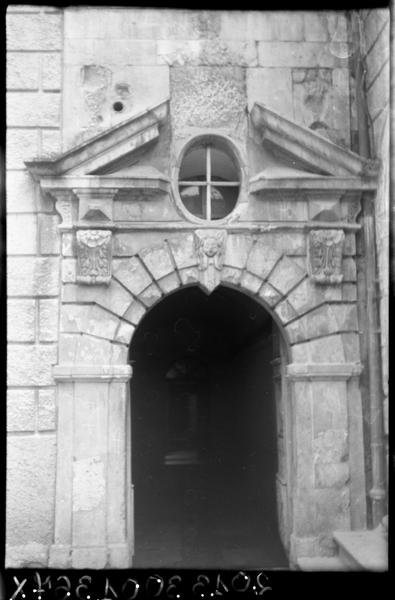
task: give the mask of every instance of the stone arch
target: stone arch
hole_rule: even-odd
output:
[[[290,362],[341,362],[355,360],[350,358],[357,346],[357,317],[355,305],[340,302],[335,286],[320,286],[311,281],[306,270],[304,259],[287,255],[282,249],[273,247],[269,236],[259,240],[244,234],[232,234],[228,237],[218,284],[232,287],[247,294],[264,306],[280,328],[287,343]],[[144,248],[130,258],[113,258],[113,274],[109,287],[94,287],[79,286],[75,293],[74,302],[84,302],[84,306],[70,304],[63,307],[66,334],[77,334],[66,362],[84,361],[92,353],[104,364],[124,364],[127,359],[127,351],[135,329],[147,311],[165,296],[185,286],[194,285],[202,286],[201,271],[192,232],[170,237],[161,243]]]

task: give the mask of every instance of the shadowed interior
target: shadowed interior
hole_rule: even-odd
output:
[[[271,361],[277,356],[273,335],[274,322],[264,308],[246,295],[232,289],[220,286],[208,297],[197,287],[186,288],[167,297],[147,314],[135,333],[130,352],[134,372],[131,384],[132,436],[132,474],[135,502],[135,567],[282,568],[288,563],[279,539],[275,485],[277,465],[276,422]]]

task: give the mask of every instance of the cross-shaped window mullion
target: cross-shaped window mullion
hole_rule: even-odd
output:
[[[211,146],[207,144],[206,149],[206,181],[207,185],[206,196],[206,219],[211,220]]]

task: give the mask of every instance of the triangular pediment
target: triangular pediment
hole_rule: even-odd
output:
[[[161,103],[139,113],[62,154],[54,157],[36,159],[25,163],[29,170],[35,178],[67,176],[81,176],[117,174],[126,170],[126,176],[131,176],[127,172],[138,162],[142,155],[158,141],[160,133],[160,129],[167,120],[169,111],[169,102],[166,100]],[[141,172],[138,176],[144,176]]]
[[[271,158],[258,173],[251,175],[250,180],[250,192],[255,193],[265,189],[294,188],[323,189],[330,187],[356,189],[374,189],[377,184],[377,178],[379,167],[379,161],[364,158],[355,153],[336,144],[314,131],[289,120],[259,103],[255,103],[250,113],[252,126],[259,132],[262,146]]]

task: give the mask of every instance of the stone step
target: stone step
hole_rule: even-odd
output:
[[[339,548],[339,558],[344,564],[348,565],[349,570],[384,571],[388,570],[388,547],[387,540],[382,528],[380,527],[374,530],[352,531],[336,531],[333,535],[336,542]]]
[[[337,555],[333,557],[302,557],[297,560],[297,564],[298,570],[305,571],[347,571],[351,570],[348,565],[343,562]]]

